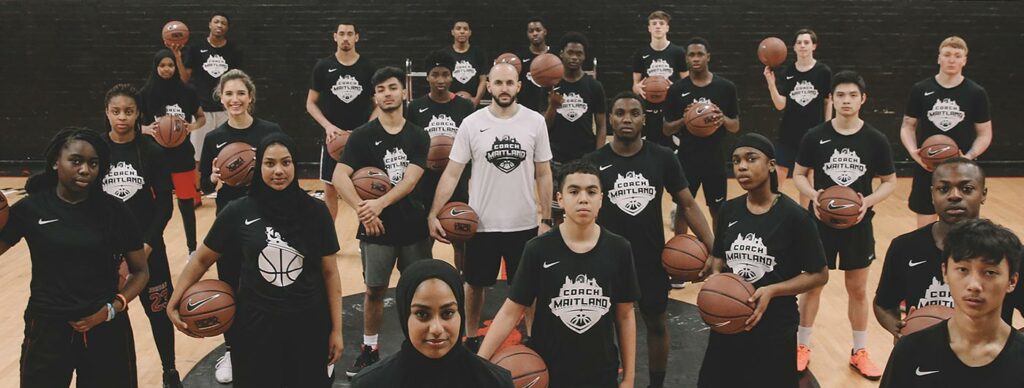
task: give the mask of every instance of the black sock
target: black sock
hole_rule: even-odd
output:
[[[194,203],[194,199],[178,199],[178,203],[179,211],[182,217],[182,222],[185,230],[185,234],[187,245],[189,252],[195,251],[197,247],[196,232],[196,220]]]
[[[650,381],[649,387],[654,388],[660,388],[663,386],[666,375],[666,371],[649,371]]]

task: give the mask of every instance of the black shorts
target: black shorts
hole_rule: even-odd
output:
[[[799,386],[799,378],[796,368],[796,326],[791,326],[781,330],[777,329],[747,332],[727,335],[711,332],[703,361],[700,368],[697,386],[701,388],[767,387],[780,388],[795,388]]]
[[[715,176],[703,176],[695,175],[693,176],[687,175],[690,191],[692,196],[696,197],[697,192],[703,185],[704,198],[708,207],[713,210],[718,209],[725,201],[727,194],[727,178],[725,175]]]
[[[319,178],[323,183],[332,184],[332,180],[335,169],[338,163],[338,161],[332,158],[326,148],[326,145],[321,145],[320,172]]]
[[[128,315],[123,313],[117,315],[114,320],[99,324],[86,333],[75,332],[65,319],[43,318],[26,313],[25,317],[24,341],[21,348],[21,388],[46,387],[70,387],[73,371],[77,376],[77,388],[134,388],[138,386],[134,340]]]
[[[910,210],[920,215],[935,215],[936,211],[932,202],[930,185],[932,177],[932,173],[925,170],[919,166],[915,164],[911,192],[909,196],[908,203]]]
[[[500,266],[501,258],[505,259],[507,279],[507,284],[511,285],[523,252],[526,242],[537,236],[538,228],[533,228],[522,231],[508,232],[478,232],[466,244],[466,254],[463,275],[468,284],[479,287],[489,287],[495,284]]]
[[[872,216],[870,213],[858,224],[846,229],[838,229],[832,228],[817,219],[817,228],[824,248],[828,269],[855,270],[869,267],[875,257],[875,242],[873,234]],[[839,261],[837,268],[837,256]]]
[[[645,140],[667,147],[673,150],[678,149],[677,145],[673,140],[673,136],[668,136],[663,133],[664,116],[662,110],[664,103],[651,103],[644,100],[645,110],[645,125],[642,131],[642,134]]]
[[[780,140],[777,140],[774,145],[775,149],[775,159],[777,164],[787,168],[789,171],[787,174],[787,178],[791,178],[792,176],[796,158],[799,147],[799,143],[792,143]]]
[[[234,386],[241,387],[330,387],[335,379],[327,374],[330,330],[331,324],[326,302],[321,306],[317,306],[306,311],[269,313],[239,304],[233,328],[232,361]]]
[[[633,250],[634,262],[640,287],[640,298],[636,303],[641,313],[648,316],[661,314],[666,312],[669,295],[671,288],[668,275],[661,264],[660,252],[656,253],[648,252],[640,252]]]

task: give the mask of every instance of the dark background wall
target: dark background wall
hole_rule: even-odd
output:
[[[776,1],[738,0],[707,3],[681,2],[654,3],[611,1],[394,1],[258,1],[243,5],[221,1],[188,1],[157,3],[149,1],[34,1],[0,1],[0,159],[16,166],[38,158],[47,140],[62,126],[81,125],[104,129],[102,95],[114,82],[130,82],[140,87],[146,78],[153,52],[162,47],[159,30],[166,21],[178,18],[190,26],[193,40],[205,39],[210,12],[221,9],[231,15],[229,38],[245,50],[246,71],[255,77],[258,89],[258,116],[277,122],[303,145],[300,161],[317,160],[322,132],[303,110],[314,60],[334,52],[335,46],[330,34],[339,20],[356,22],[362,34],[356,49],[379,64],[401,65],[408,56],[417,62],[431,50],[450,43],[450,22],[456,9],[472,21],[473,44],[484,47],[494,56],[526,46],[525,21],[534,14],[546,18],[552,46],[566,30],[584,31],[592,43],[588,55],[599,57],[599,77],[609,94],[630,88],[630,56],[635,49],[647,43],[646,16],[654,9],[663,9],[674,15],[669,39],[679,44],[698,34],[711,41],[712,70],[738,84],[743,129],[773,135],[780,114],[771,107],[755,51],[758,40],[772,34],[790,42],[796,29],[806,26],[819,32],[820,41],[816,56],[834,70],[857,69],[867,78],[870,95],[862,115],[889,135],[899,161],[908,159],[897,137],[910,85],[935,73],[937,46],[946,35],[958,34],[968,41],[970,52],[966,74],[987,88],[992,102],[995,141],[982,160],[1010,164],[1024,160],[1020,152],[1024,137],[1018,126],[1024,119],[1020,104],[1024,3],[1017,1]]]

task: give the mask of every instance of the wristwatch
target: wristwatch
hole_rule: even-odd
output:
[[[550,227],[554,227],[555,225],[553,218],[543,218],[545,219],[541,219],[541,223]]]

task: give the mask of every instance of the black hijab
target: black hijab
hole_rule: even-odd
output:
[[[174,73],[169,79],[164,79],[159,76],[157,69],[160,63],[165,57],[175,61],[175,55],[168,49],[160,49],[154,56],[151,71],[144,87],[139,93],[146,106],[140,107],[146,114],[161,116],[165,114],[166,105],[177,103],[186,88],[184,83],[180,78],[176,61]],[[148,117],[144,122],[148,122],[154,118]]]
[[[249,197],[255,200],[262,214],[285,239],[302,235],[303,227],[311,223],[301,221],[318,219],[311,215],[316,206],[315,200],[298,186],[297,170],[292,182],[284,189],[279,191],[268,186],[263,180],[261,171],[264,154],[269,146],[276,144],[281,145],[288,149],[294,160],[295,155],[292,138],[283,133],[272,133],[264,138],[257,147],[254,177],[249,189]]]
[[[737,142],[734,149],[742,147],[750,147],[758,150],[765,154],[768,159],[773,160],[775,159],[775,150],[771,141],[764,136],[756,133],[748,132],[738,138]],[[779,193],[778,186],[778,177],[776,171],[769,171],[770,183],[770,189],[772,193]]]

